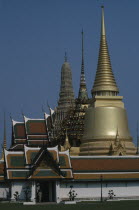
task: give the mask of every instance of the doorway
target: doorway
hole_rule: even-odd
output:
[[[56,186],[55,182],[51,181],[53,182],[48,181],[50,182],[46,181],[41,181],[37,183],[37,202],[55,202],[56,198],[55,200],[55,192]]]

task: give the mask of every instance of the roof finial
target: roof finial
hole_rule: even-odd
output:
[[[48,100],[47,101],[47,106],[50,111],[50,106]]]
[[[66,63],[67,61],[67,52],[65,52],[65,57],[64,55],[65,61]]]
[[[23,109],[21,109],[21,114],[24,119],[25,114],[24,116],[24,114]]]
[[[42,112],[45,113],[44,106],[42,104]]]

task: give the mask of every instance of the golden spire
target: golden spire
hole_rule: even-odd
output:
[[[101,36],[100,45],[98,62],[96,75],[95,78],[94,85],[92,91],[92,95],[117,95],[119,91],[117,86],[116,83],[112,70],[108,48],[106,38],[105,26],[104,17],[104,6],[102,6],[102,12],[101,29]]]
[[[118,127],[117,128],[116,137],[115,141],[115,145],[118,146],[120,142],[119,134]]]
[[[71,146],[69,142],[68,134],[67,133],[67,128],[66,130],[66,135],[65,142],[63,146],[64,150],[67,150],[71,148]]]
[[[1,160],[4,160],[4,149],[8,148],[7,147],[6,138],[6,123],[5,112],[4,115],[4,134],[3,145],[2,152],[2,156]]]

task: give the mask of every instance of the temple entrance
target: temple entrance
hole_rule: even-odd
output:
[[[40,190],[42,194],[41,196],[42,196],[40,200],[42,201],[40,202],[49,202],[49,183],[47,182],[43,183],[40,183]]]
[[[41,182],[41,181],[37,183],[37,194],[36,192],[37,196],[37,202],[55,202],[56,198],[55,197],[55,182],[49,182],[47,181],[43,182],[45,181]]]

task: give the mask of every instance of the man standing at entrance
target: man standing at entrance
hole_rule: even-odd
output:
[[[42,203],[42,192],[39,188],[38,195],[39,204],[41,201]]]

